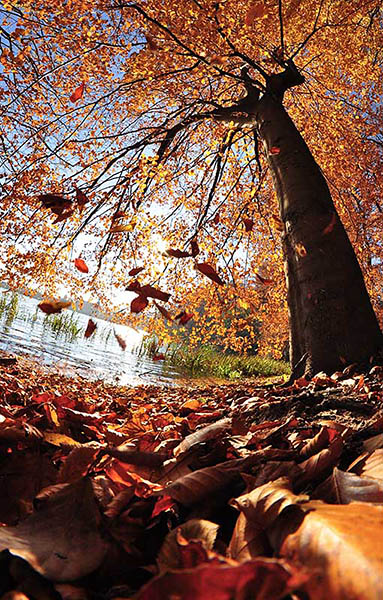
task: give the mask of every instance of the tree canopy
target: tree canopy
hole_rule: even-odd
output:
[[[80,301],[87,290],[106,311],[118,289],[142,290],[134,304],[122,313],[130,323],[151,322],[166,340],[175,318],[179,332],[193,314],[192,341],[225,335],[225,344],[239,348],[252,344],[252,337],[237,337],[238,330],[251,329],[255,319],[263,326],[262,348],[279,356],[287,336],[286,294],[281,245],[282,224],[267,159],[279,153],[279,146],[266,147],[243,116],[241,98],[245,104],[251,78],[253,93],[264,94],[267,78],[293,64],[303,81],[287,91],[283,103],[318,162],[331,190],[336,208],[354,247],[376,310],[381,310],[382,267],[381,244],[383,221],[381,163],[383,147],[382,77],[383,33],[380,3],[375,0],[344,2],[331,0],[203,1],[112,2],[21,0],[16,3],[3,2],[1,36],[2,163],[1,244],[1,275],[14,288],[34,289],[57,299],[64,286],[71,299]],[[224,111],[236,104],[238,112],[227,119]],[[169,300],[153,289],[170,293]],[[331,232],[332,219],[323,229]]]

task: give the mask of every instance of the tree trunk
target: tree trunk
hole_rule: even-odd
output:
[[[383,347],[383,338],[366,289],[362,273],[349,239],[335,209],[325,178],[306,144],[275,93],[267,91],[256,104],[255,116],[258,132],[265,146],[279,201],[281,218],[284,224],[283,245],[287,285],[290,328],[290,358],[294,378],[304,374],[310,376],[320,371],[331,373],[351,363],[365,363]]]

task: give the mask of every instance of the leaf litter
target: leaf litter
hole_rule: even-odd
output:
[[[383,520],[383,372],[377,366],[363,376],[347,369],[331,378],[324,374],[289,385],[248,380],[229,384],[208,383],[202,387],[194,383],[172,388],[148,386],[129,388],[69,377],[24,358],[0,361],[0,524],[0,599],[156,600],[165,598],[236,600],[246,598],[269,600],[324,599],[377,600],[382,597],[383,544],[381,535]]]

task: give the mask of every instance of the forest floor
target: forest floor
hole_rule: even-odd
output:
[[[382,600],[383,589],[383,367],[374,366],[369,373],[359,374],[353,365],[331,377],[320,374],[309,382],[301,379],[292,385],[246,380],[223,385],[169,387],[142,386],[129,389],[67,376],[25,358],[4,357],[0,357],[0,566],[0,600],[298,600]]]

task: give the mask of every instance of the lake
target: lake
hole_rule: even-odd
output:
[[[53,319],[48,317],[37,306],[39,300],[20,295],[0,294],[0,350],[19,355],[29,355],[48,365],[52,365],[69,375],[80,375],[90,379],[102,379],[112,384],[135,386],[143,383],[161,385],[177,385],[177,378],[185,378],[175,369],[164,367],[162,361],[155,362],[146,357],[138,355],[144,332],[92,317],[97,326],[95,333],[88,340],[83,336],[89,319],[87,315],[65,310],[61,312],[73,328],[82,328],[81,333],[74,337],[69,333],[54,331],[49,323]],[[126,341],[126,349],[122,350],[115,337],[114,331]]]

